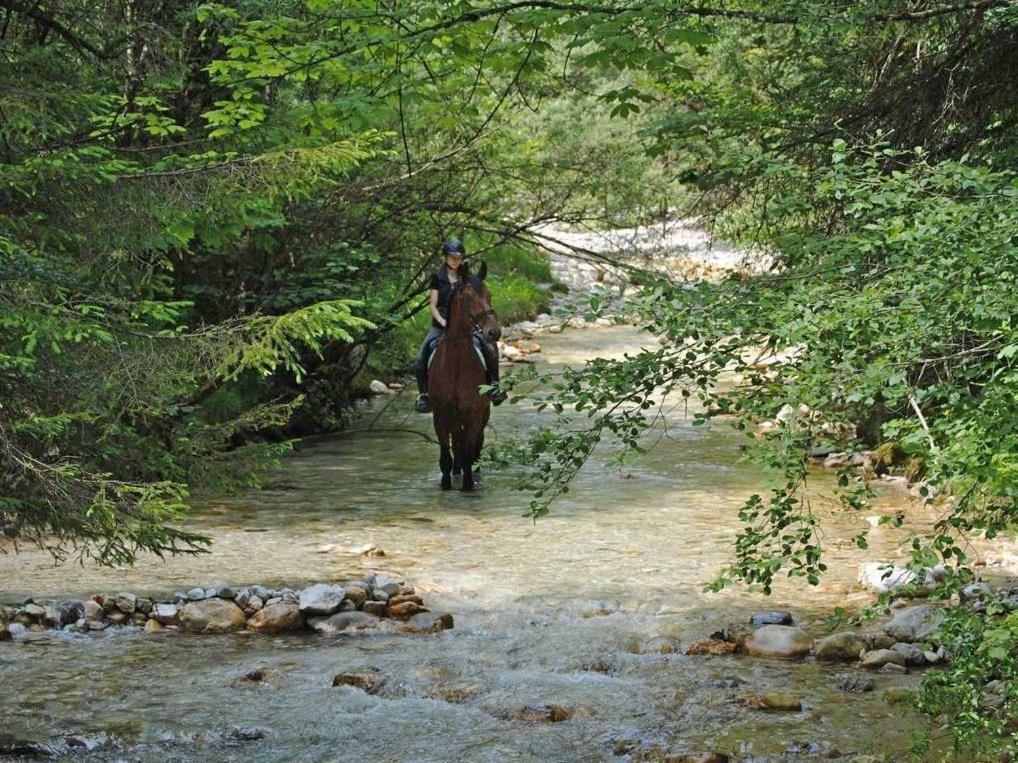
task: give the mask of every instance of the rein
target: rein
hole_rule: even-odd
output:
[[[448,340],[453,340],[464,339],[471,337],[479,331],[481,322],[486,318],[490,316],[497,320],[497,313],[492,307],[468,317],[468,321],[471,327],[469,332],[454,335],[450,334],[448,321],[443,334],[444,338]]]

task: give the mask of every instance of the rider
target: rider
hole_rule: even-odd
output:
[[[430,350],[442,335],[445,329],[454,286],[463,278],[469,277],[468,269],[463,263],[465,248],[460,240],[453,238],[443,243],[444,263],[432,276],[429,288],[429,305],[432,318],[432,325],[421,346],[415,367],[419,395],[416,404],[416,411],[427,414],[431,409],[428,387],[428,357]],[[496,387],[490,394],[492,404],[498,405],[505,400],[506,394],[497,388],[499,381],[498,351],[482,340],[480,344],[485,355],[487,370],[487,384]]]

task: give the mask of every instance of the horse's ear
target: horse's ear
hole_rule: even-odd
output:
[[[479,280],[484,281],[486,277],[488,269],[486,261],[483,261],[480,266],[478,273]]]

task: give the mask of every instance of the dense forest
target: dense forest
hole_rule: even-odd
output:
[[[1018,491],[1018,175],[1018,8],[1012,0],[815,2],[467,2],[335,0],[242,0],[210,4],[178,0],[9,0],[0,6],[0,504],[5,546],[36,542],[108,564],[131,562],[139,552],[200,553],[208,542],[180,524],[191,494],[258,483],[297,436],[344,427],[351,400],[372,377],[405,373],[425,324],[423,291],[441,239],[456,234],[491,265],[504,321],[529,317],[546,306],[552,279],[541,250],[545,223],[615,226],[691,214],[768,264],[765,272],[706,283],[672,283],[636,268],[643,290],[627,307],[665,341],[658,349],[618,362],[598,361],[568,375],[548,404],[591,412],[589,430],[549,427],[517,453],[535,465],[532,515],[542,516],[602,438],[638,450],[656,400],[672,389],[705,402],[708,414],[747,429],[749,453],[781,474],[779,487],[743,507],[744,529],[715,587],[741,581],[768,590],[775,575],[789,573],[814,584],[824,570],[822,534],[804,488],[810,451],[840,438],[877,451],[907,472],[941,516],[934,532],[913,542],[915,568],[946,562],[956,572],[941,592],[948,597],[967,579],[966,537],[1014,532]],[[1017,615],[990,609],[953,615],[954,666],[928,678],[921,707],[951,728],[959,748],[1015,744]],[[848,512],[864,507],[870,489],[846,468],[839,497]],[[981,712],[987,680],[1007,681],[1006,703],[995,712]],[[803,412],[791,425],[760,435],[752,425],[787,408]],[[717,376],[734,370],[747,383],[720,392]]]

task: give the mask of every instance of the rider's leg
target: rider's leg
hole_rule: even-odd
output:
[[[498,388],[500,380],[499,357],[497,347],[490,344],[482,340],[480,343],[485,355],[487,371],[486,372],[486,377],[487,384],[496,388],[489,395],[493,405],[499,405],[505,400],[507,396],[505,392]]]
[[[415,373],[419,395],[416,402],[416,411],[427,414],[431,410],[428,389],[428,355],[434,342],[441,334],[441,329],[432,326],[421,345],[415,365]]]

